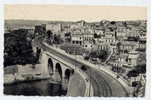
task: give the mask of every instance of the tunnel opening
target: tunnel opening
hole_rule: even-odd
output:
[[[48,61],[48,66],[49,74],[52,75],[53,75],[53,62],[51,58],[49,58]]]

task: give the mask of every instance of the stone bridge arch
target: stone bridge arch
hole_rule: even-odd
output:
[[[71,74],[71,70],[70,69],[66,69],[65,72],[65,79],[69,80]]]
[[[60,81],[62,81],[62,76],[63,78],[62,72],[62,68],[60,63],[56,63],[55,68],[55,73],[58,74],[59,74]]]
[[[49,53],[46,53],[48,52],[42,50],[42,52],[41,50],[42,56],[40,60],[43,72],[46,75],[51,78],[55,80],[56,81],[61,82],[65,81],[64,80],[68,82],[72,74],[74,74],[74,69],[69,66],[67,66],[67,65],[62,62],[64,61],[60,61],[52,56],[53,55],[49,55]]]
[[[48,69],[49,75],[53,75],[54,73],[54,69],[53,60],[50,58],[48,58]]]

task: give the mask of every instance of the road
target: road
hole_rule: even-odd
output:
[[[92,85],[94,89],[94,96],[105,97],[124,97],[128,96],[127,92],[123,86],[119,83],[120,82],[116,80],[112,77],[106,73],[105,72],[101,72],[97,70],[92,68],[93,67],[87,66],[87,70],[85,71],[90,78],[90,79],[92,83]],[[78,67],[82,68],[80,67],[84,65],[82,63],[70,58],[69,57],[64,55],[61,53],[59,53],[59,52],[52,49],[46,46],[41,42],[40,45],[38,44],[42,49],[47,51],[47,52],[51,53],[68,62],[69,62],[77,67]]]

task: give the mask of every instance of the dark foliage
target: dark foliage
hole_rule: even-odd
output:
[[[82,66],[81,69],[81,70],[86,71],[87,70],[86,66]]]
[[[60,47],[60,48],[66,51],[67,53],[72,54],[79,55],[83,55],[83,53],[87,52],[85,49],[80,46],[68,44],[65,44]]]
[[[144,65],[140,65],[136,66],[136,71],[141,74],[145,74],[146,72],[146,64],[142,64]]]
[[[113,72],[122,73],[126,72],[125,71],[122,67],[117,67],[113,66],[112,69]]]
[[[89,54],[90,57],[93,58],[98,58],[104,60],[107,58],[107,51],[103,50],[99,50],[101,51],[94,51]]]
[[[69,32],[67,33],[65,33],[65,38],[67,42],[71,42],[71,33]]]
[[[138,42],[140,38],[138,37],[128,37],[127,41],[133,41]]]
[[[101,36],[95,33],[94,36],[94,38],[100,38]]]
[[[132,70],[126,75],[129,77],[136,77],[140,74],[145,74],[146,72],[146,64],[142,64],[144,65],[138,65],[134,67],[136,68]]]
[[[47,38],[50,39],[51,38],[52,40],[53,34],[50,29],[49,31],[48,29],[47,34]]]
[[[53,44],[54,43],[55,44],[59,44],[63,43],[63,40],[62,40],[60,35],[54,34]]]
[[[34,61],[35,57],[33,56],[32,45],[31,47],[31,42],[27,40],[27,37],[28,31],[24,29],[18,29],[20,30],[16,30],[8,34],[5,34],[4,37],[4,42],[5,40],[4,45],[4,66],[14,65],[17,64],[21,64],[34,63],[35,59]]]
[[[133,71],[128,71],[130,72],[126,75],[129,77],[137,77],[139,73],[135,70],[131,70]]]

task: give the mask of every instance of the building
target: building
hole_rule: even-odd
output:
[[[146,40],[146,32],[145,32],[141,30],[137,33],[139,34],[139,39],[142,40]]]
[[[138,29],[135,27],[128,27],[127,30],[126,37],[138,37],[140,35],[138,33]]]
[[[128,51],[136,50],[137,46],[137,42],[133,41],[122,41],[119,47],[121,51],[125,52],[125,51],[129,52]]]
[[[83,42],[87,41],[92,42],[93,42],[94,36],[93,34],[85,33],[82,34]]]
[[[71,35],[71,43],[73,44],[80,45],[86,48],[90,46],[91,47],[93,46],[91,46],[94,42],[94,35],[90,33],[82,33],[80,29],[79,30],[73,31],[73,33]]]
[[[137,50],[140,50],[143,51],[141,50],[145,51],[146,49],[146,40],[140,40],[137,44]]]
[[[105,37],[105,33],[103,28],[96,28],[95,27],[94,32],[98,37],[98,39],[104,37]],[[94,38],[95,38],[95,37],[94,36]]]
[[[64,38],[65,42],[69,42],[70,44],[71,40],[71,33],[70,32],[66,32],[65,34],[64,32]]]
[[[74,45],[81,45],[82,47],[83,40],[82,35],[79,33],[75,33],[77,34],[72,34],[71,37],[71,43]]]
[[[132,51],[128,53],[128,56],[127,63],[122,66],[124,66],[130,68],[137,67],[135,66],[140,65],[145,64],[146,60],[145,61],[146,57],[145,59],[145,54],[141,53],[137,51]]]
[[[95,46],[92,44],[95,44],[91,41],[84,41],[82,46],[84,46],[82,47],[88,50],[90,50]]]
[[[96,43],[95,47],[96,47],[100,50],[109,50],[110,49],[110,45],[106,43]]]
[[[35,31],[34,32],[35,36],[40,35],[42,35],[46,33],[46,24],[42,24],[40,25],[36,25],[35,27]]]
[[[122,39],[126,37],[127,31],[126,27],[122,26],[118,26],[120,27],[117,27],[116,33],[117,31],[117,37],[118,39]]]
[[[46,27],[46,31],[51,30],[53,32],[51,33],[57,34],[57,33],[62,31],[62,24],[54,23],[50,23],[52,24],[47,24]]]

